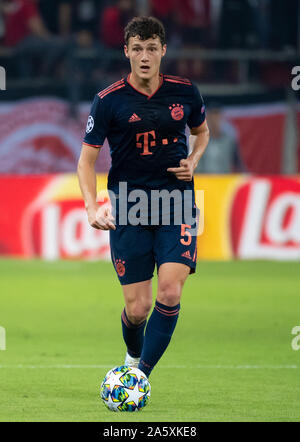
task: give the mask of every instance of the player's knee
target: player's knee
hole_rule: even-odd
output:
[[[152,303],[134,303],[126,307],[126,311],[129,321],[133,324],[138,325],[145,321],[147,318],[151,309],[152,305]]]
[[[180,282],[168,281],[164,281],[166,282],[161,282],[158,288],[157,301],[165,305],[172,307],[176,305],[180,302],[180,300],[182,289],[182,285]]]

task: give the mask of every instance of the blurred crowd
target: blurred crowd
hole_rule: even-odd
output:
[[[162,21],[166,28],[168,48],[258,49],[265,49],[285,51],[297,50],[298,41],[298,0],[292,0],[205,0],[28,0],[0,0],[0,47],[13,48],[14,60],[11,70],[18,77],[24,77],[50,75],[64,76],[69,62],[75,64],[75,71],[84,75],[87,71],[91,74],[97,76],[101,70],[112,71],[116,70],[116,64],[106,60],[108,51],[119,51],[124,45],[124,27],[131,18],[145,11],[147,15],[153,15]],[[171,63],[172,73],[190,77],[196,80],[205,81],[213,75],[215,66],[208,61],[178,59],[175,63]],[[87,57],[76,64],[72,56],[74,49],[91,49],[99,51],[97,62]],[[125,69],[121,63],[119,70]]]

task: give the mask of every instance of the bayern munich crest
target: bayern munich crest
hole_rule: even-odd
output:
[[[179,104],[174,104],[171,106],[169,106],[169,110],[170,108],[172,118],[177,121],[182,119],[184,115],[184,110],[183,105]]]
[[[117,272],[120,277],[124,276],[125,272],[125,261],[123,261],[120,259],[116,259],[115,262],[115,267]]]
[[[93,130],[94,126],[94,120],[92,116],[90,115],[88,118],[86,129],[86,133],[88,134],[89,133]]]

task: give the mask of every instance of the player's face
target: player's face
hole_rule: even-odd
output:
[[[138,77],[146,80],[158,75],[162,58],[166,52],[166,45],[162,46],[159,38],[157,37],[142,41],[138,36],[130,37],[129,41],[128,46],[124,46],[125,55],[130,61],[132,73]]]

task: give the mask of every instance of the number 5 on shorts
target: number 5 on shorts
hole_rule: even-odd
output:
[[[181,224],[181,236],[184,237],[180,239],[180,243],[186,246],[190,245],[192,240],[192,237],[190,232],[185,229],[191,229],[191,225],[185,224]]]

